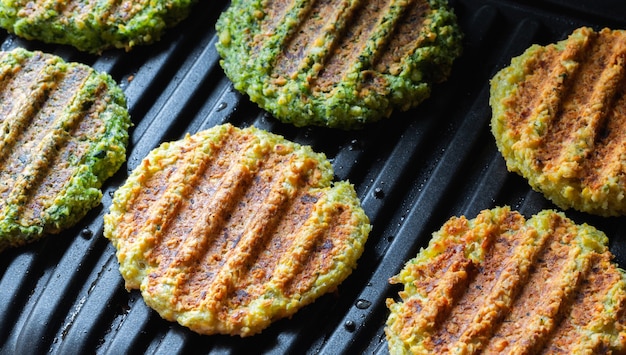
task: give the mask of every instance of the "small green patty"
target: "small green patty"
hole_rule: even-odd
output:
[[[461,54],[461,33],[454,14],[445,0],[392,1],[382,7],[373,2],[336,0],[322,3],[305,0],[295,1],[282,8],[283,3],[258,0],[235,0],[217,21],[218,38],[217,49],[223,59],[221,65],[237,90],[247,93],[251,99],[283,122],[301,126],[313,125],[347,129],[357,128],[390,115],[394,109],[406,110],[417,105],[429,96],[432,84],[445,80],[449,75],[453,60]]]
[[[83,64],[64,62],[60,57],[40,52],[32,52],[19,48],[9,52],[0,52],[0,128],[0,250],[13,246],[21,245],[39,238],[48,233],[56,233],[75,224],[91,209],[100,203],[102,195],[100,188],[104,180],[114,174],[126,159],[126,148],[131,121],[127,110],[125,97],[122,91],[108,74],[97,72]]]
[[[47,2],[30,2],[22,0],[1,0],[0,5],[0,27],[28,40],[38,40],[50,43],[71,45],[83,51],[98,53],[107,48],[124,48],[128,50],[137,45],[148,44],[158,40],[166,28],[173,26],[189,15],[190,8],[196,0],[122,1],[118,2],[104,1],[72,1],[68,0]]]

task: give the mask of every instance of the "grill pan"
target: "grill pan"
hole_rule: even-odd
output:
[[[388,313],[384,299],[397,296],[398,287],[389,285],[387,280],[428,243],[431,234],[453,215],[476,216],[480,210],[508,204],[528,217],[544,208],[556,208],[540,194],[531,190],[523,178],[507,171],[489,130],[489,78],[533,43],[548,44],[564,38],[577,27],[626,29],[623,0],[560,0],[528,1],[450,0],[465,34],[463,55],[456,61],[449,81],[435,86],[430,98],[418,107],[357,131],[344,131],[321,128],[298,128],[280,123],[236,91],[219,66],[214,25],[220,13],[229,5],[227,1],[200,1],[194,6],[191,16],[164,36],[158,43],[137,48],[128,53],[113,49],[98,56],[82,53],[68,47],[23,40],[0,30],[1,49],[8,50],[17,47],[57,54],[67,61],[79,61],[111,74],[126,92],[133,124],[127,164],[105,184],[102,205],[89,213],[76,227],[24,247],[6,250],[0,254],[0,354],[137,354],[237,354],[241,353],[294,354],[388,354],[383,328]],[[177,324],[163,320],[144,304],[138,291],[126,292],[112,245],[102,236],[102,216],[107,212],[114,191],[150,150],[162,143],[226,122],[242,127],[254,125],[325,153],[332,161],[337,179],[346,179],[353,183],[374,228],[356,270],[334,293],[325,295],[290,318],[277,321],[261,334],[247,338],[198,335]],[[568,210],[565,214],[578,223],[587,222],[608,234],[611,249],[619,265],[626,269],[626,217],[603,218]]]

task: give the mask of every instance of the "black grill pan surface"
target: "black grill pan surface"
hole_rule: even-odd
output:
[[[0,41],[3,51],[18,47],[56,54],[68,61],[79,61],[111,74],[125,91],[133,123],[127,164],[105,184],[102,205],[89,213],[76,227],[24,247],[6,250],[0,254],[0,354],[241,354],[388,354],[383,328],[388,314],[384,299],[397,296],[398,288],[387,283],[430,239],[431,234],[452,216],[465,214],[472,219],[480,210],[508,204],[528,217],[544,208],[556,208],[541,195],[531,190],[523,178],[507,171],[490,132],[489,78],[532,44],[546,44],[561,40],[578,27],[626,29],[626,4],[621,0],[547,1],[450,0],[465,34],[463,55],[456,61],[449,81],[435,86],[430,98],[418,107],[357,131],[343,131],[320,128],[298,128],[280,123],[236,91],[223,73],[215,47],[215,21],[229,3],[224,1],[198,1],[190,17],[171,30],[158,43],[128,51],[110,50],[99,56],[84,54],[71,48],[20,39],[1,29]],[[337,179],[347,179],[354,184],[373,228],[358,267],[336,292],[326,295],[288,319],[279,320],[259,335],[246,338],[223,336],[202,336],[161,318],[145,305],[138,291],[125,291],[114,249],[102,235],[102,217],[108,210],[112,194],[149,151],[161,144],[227,121],[239,127],[255,125],[322,152],[331,159]],[[626,266],[626,217],[603,218],[566,210],[567,216],[579,223],[586,222],[607,233],[611,249],[622,269]]]

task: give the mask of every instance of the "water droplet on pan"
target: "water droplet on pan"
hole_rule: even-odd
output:
[[[355,304],[356,307],[360,309],[366,309],[370,307],[371,306],[371,302],[363,299],[359,299]]]
[[[219,112],[223,110],[228,107],[227,103],[223,102],[222,102],[217,106],[216,111]]]
[[[356,324],[352,321],[347,321],[344,323],[344,327],[345,327],[347,331],[352,332],[356,329]]]
[[[85,228],[81,231],[80,235],[85,239],[89,239],[93,236],[93,232],[87,228]]]

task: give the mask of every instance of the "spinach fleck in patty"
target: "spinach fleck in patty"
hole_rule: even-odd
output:
[[[95,72],[92,68],[82,64],[64,62],[60,57],[40,52],[31,52],[19,48],[9,52],[0,52],[0,143],[0,250],[10,246],[21,245],[39,238],[48,233],[57,233],[63,229],[73,225],[100,202],[102,194],[100,188],[102,182],[116,172],[126,158],[125,154],[128,137],[128,129],[131,124],[123,92],[108,74]]]
[[[217,21],[218,38],[217,49],[223,58],[221,62],[226,74],[234,83],[236,89],[248,94],[251,99],[282,121],[299,126],[315,125],[348,129],[356,128],[390,115],[394,109],[406,110],[418,104],[429,96],[432,84],[445,80],[450,73],[452,62],[461,53],[461,34],[454,14],[445,0],[390,1],[386,2],[336,0],[325,2],[306,0],[286,2],[255,0],[235,0]]]

